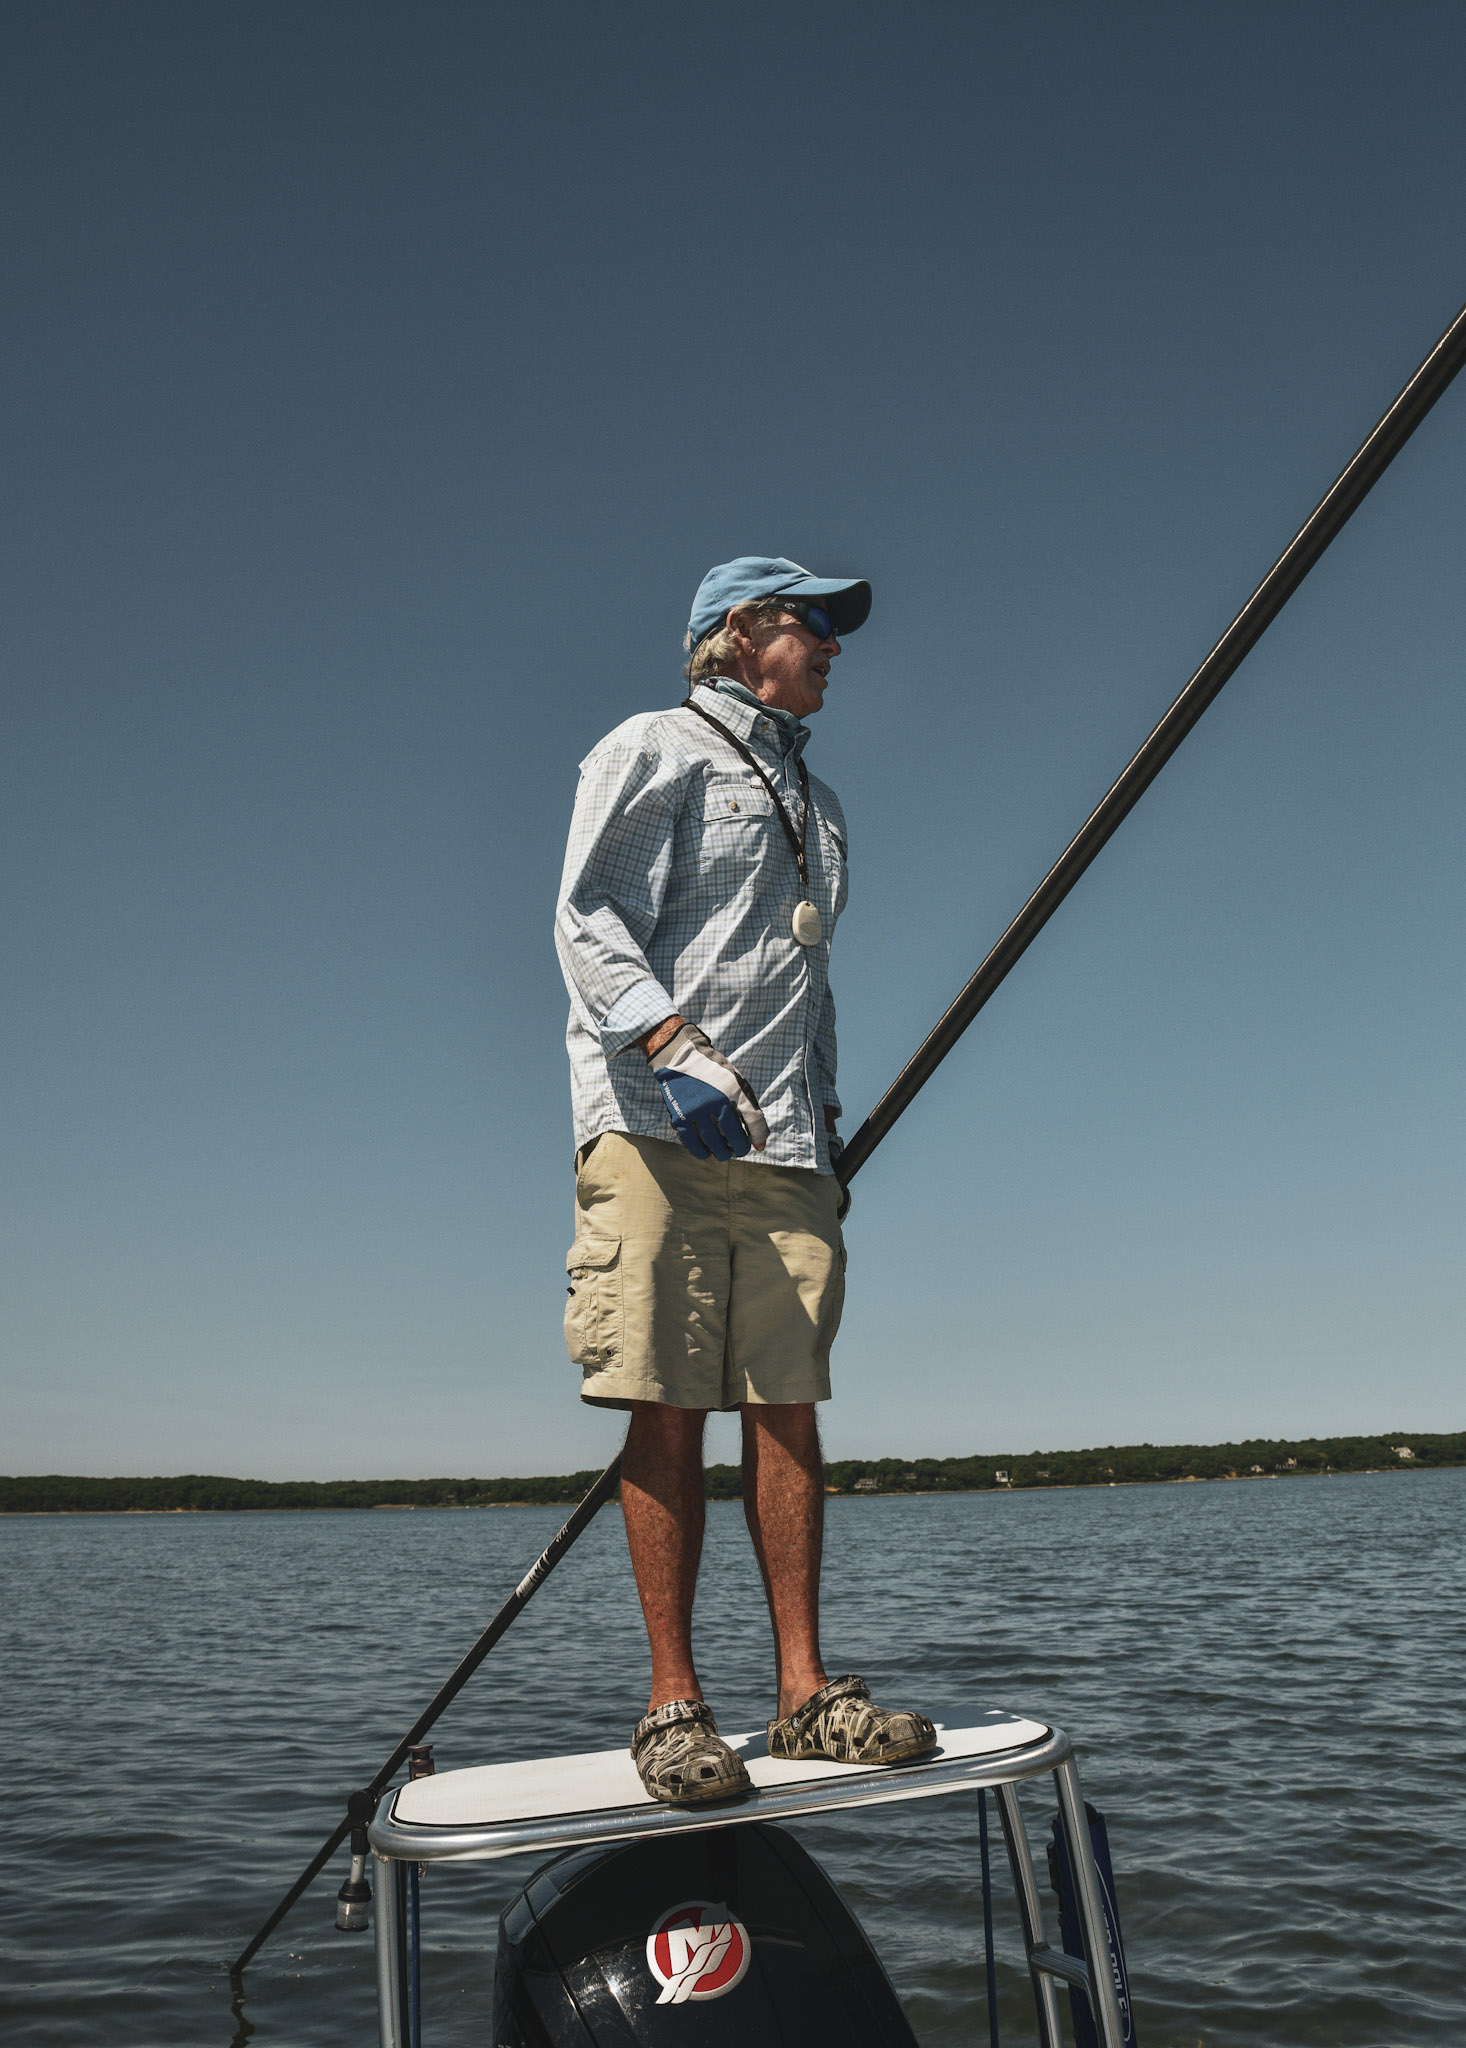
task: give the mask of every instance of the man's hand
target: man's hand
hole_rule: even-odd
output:
[[[678,1137],[695,1158],[711,1157],[724,1161],[767,1147],[768,1127],[755,1094],[741,1075],[697,1027],[680,1021],[675,1033],[648,1054]],[[652,1044],[661,1039],[663,1027],[647,1036]]]

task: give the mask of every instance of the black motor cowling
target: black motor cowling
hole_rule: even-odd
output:
[[[915,2037],[869,1942],[822,1869],[789,1833],[768,1823],[751,1823],[607,1849],[571,1852],[538,1871],[501,1918],[494,2004],[494,2048],[732,2048],[732,2044],[800,2048],[835,2039],[845,2048],[916,2048]]]

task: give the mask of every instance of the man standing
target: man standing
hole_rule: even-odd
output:
[[[557,914],[557,944],[571,999],[569,1030],[578,1198],[565,1331],[587,1403],[631,1411],[621,1477],[625,1526],[653,1659],[650,1710],[633,1733],[632,1754],[652,1796],[678,1805],[739,1796],[750,1786],[742,1760],[719,1738],[693,1663],[690,1622],[704,1527],[703,1432],[709,1409],[742,1412],[744,1506],[771,1613],[777,1695],[770,1753],[862,1763],[903,1761],[936,1745],[930,1720],[877,1707],[860,1677],[827,1679],[817,1633],[824,1492],[815,1403],[830,1397],[828,1362],[844,1295],[834,1012],[827,976],[830,939],[846,898],[846,827],[835,793],[805,770],[806,718],[820,710],[841,634],[856,631],[871,609],[868,582],[817,578],[785,558],[745,557],[710,570],[696,594],[687,633],[689,698],[678,708],[633,717],[606,737],[583,762]]]

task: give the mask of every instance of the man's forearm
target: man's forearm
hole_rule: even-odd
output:
[[[653,1029],[635,1041],[650,1059],[674,1037],[685,1021],[680,1015],[674,1013]]]

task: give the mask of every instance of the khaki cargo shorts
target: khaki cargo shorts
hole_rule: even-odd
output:
[[[564,1326],[571,1361],[583,1368],[582,1400],[619,1409],[641,1399],[684,1408],[731,1410],[742,1404],[819,1402],[830,1397],[828,1362],[843,1307],[846,1257],[837,1217],[840,1189],[835,1177],[805,1170],[735,1161],[695,1160],[680,1143],[612,1132],[582,1150],[577,1173],[576,1237],[567,1259],[569,1290]]]

